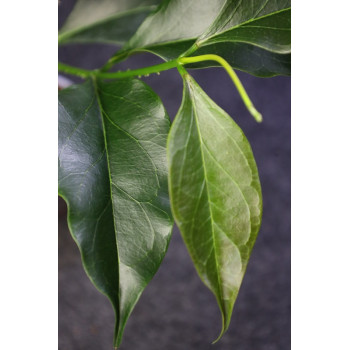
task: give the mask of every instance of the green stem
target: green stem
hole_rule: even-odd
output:
[[[101,67],[100,71],[103,72],[105,72],[109,70],[117,63],[124,60],[132,54],[132,52],[128,51],[124,51],[118,53],[108,60],[106,64],[105,65]]]
[[[177,60],[181,64],[185,64],[196,63],[204,61],[215,61],[219,63],[226,71],[231,78],[237,89],[246,107],[251,114],[256,120],[258,122],[262,122],[262,115],[257,111],[249,97],[241,82],[236,74],[228,62],[218,55],[209,54],[205,55],[190,57],[182,57]]]
[[[182,66],[182,65],[207,61],[216,61],[225,69],[235,85],[247,109],[256,120],[258,122],[262,122],[262,115],[257,111],[238,77],[228,62],[218,55],[208,54],[204,55],[189,57],[181,57],[177,59],[156,65],[133,70],[114,72],[106,72],[99,70],[95,70],[91,71],[58,63],[58,70],[65,73],[79,76],[83,78],[91,77],[95,77],[107,79],[112,79],[125,78],[137,76],[147,76],[153,73],[157,73],[177,67],[182,76],[186,72]]]
[[[58,62],[58,71],[61,72],[72,75],[78,76],[82,78],[86,78],[91,76],[96,75],[97,71],[92,71],[70,66],[62,63]]]
[[[177,67],[178,63],[176,59],[171,61],[165,62],[160,64],[143,68],[132,70],[116,72],[100,72],[96,75],[100,78],[110,79],[119,78],[124,78],[136,76],[147,76],[150,74],[154,73],[158,73],[162,71],[164,71]]]
[[[126,78],[136,76],[148,76],[149,74],[156,73],[174,68],[178,66],[178,60],[174,60],[152,66],[133,70],[122,71],[116,72],[102,72],[98,70],[91,71],[70,66],[58,62],[58,70],[65,73],[79,76],[83,78],[94,76],[101,78],[107,79],[111,79]]]

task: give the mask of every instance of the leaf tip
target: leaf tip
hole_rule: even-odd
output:
[[[223,323],[221,331],[219,335],[212,343],[212,345],[216,344],[222,337],[226,331],[227,329],[227,325],[225,325],[225,322],[223,318]]]
[[[230,322],[230,317],[228,318],[225,317],[225,314],[222,309],[221,311],[222,313],[222,327],[219,335],[211,344],[213,345],[217,343],[222,337],[227,330]]]

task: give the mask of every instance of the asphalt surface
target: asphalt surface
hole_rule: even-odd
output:
[[[127,324],[121,349],[129,350],[184,350],[230,350],[290,350],[290,77],[277,77],[265,79],[257,78],[244,73],[238,73],[257,109],[263,114],[264,120],[262,124],[257,124],[246,110],[231,81],[225,72],[218,68],[190,72],[214,101],[233,117],[243,130],[251,143],[259,171],[263,194],[264,206],[262,225],[234,310],[229,330],[217,344],[210,345],[220,332],[221,317],[214,297],[202,283],[196,273],[177,228],[174,229],[168,252],[158,272],[144,292]],[[66,209],[63,201],[59,199],[59,350],[112,350],[114,315],[109,301],[95,289],[83,271],[78,249],[70,236],[66,222]],[[111,46],[74,45],[59,48],[59,61],[85,68],[100,67],[116,49]],[[181,104],[182,83],[178,74],[174,69],[144,79],[160,96],[172,120]],[[141,55],[124,62],[118,69],[134,68],[159,63],[158,59],[150,55]],[[62,1],[58,16],[61,24],[72,5],[69,1]]]

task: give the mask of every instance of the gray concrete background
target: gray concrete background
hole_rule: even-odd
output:
[[[157,274],[146,289],[134,310],[127,324],[121,349],[154,350],[168,349],[173,350],[214,350],[273,350],[290,349],[290,77],[262,79],[238,72],[240,77],[256,107],[264,115],[264,122],[258,125],[246,110],[229,78],[221,68],[190,72],[213,100],[233,117],[243,130],[251,143],[258,167],[263,191],[264,207],[262,226],[234,310],[229,330],[217,344],[210,345],[219,333],[221,320],[215,299],[201,282],[195,271],[177,228],[175,227],[168,252]],[[111,350],[112,346],[114,316],[108,300],[94,289],[82,268],[78,249],[70,236],[66,223],[66,206],[60,199],[59,207],[59,350]],[[114,51],[114,47],[102,45],[74,45],[59,48],[59,61],[86,68],[100,67]],[[181,103],[182,87],[181,79],[175,69],[144,79],[160,96],[172,120]],[[141,55],[124,62],[118,69],[134,68],[159,63],[158,59],[150,55]],[[63,0],[59,10],[59,23],[63,22],[74,1]]]

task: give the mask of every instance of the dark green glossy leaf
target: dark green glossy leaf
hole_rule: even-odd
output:
[[[182,104],[173,124],[168,139],[169,183],[171,203],[174,217],[183,237],[198,273],[203,281],[215,295],[222,314],[223,322],[220,337],[229,325],[233,308],[261,222],[262,206],[261,190],[257,169],[249,143],[241,130],[227,114],[210,99],[190,76],[186,74],[184,80],[184,92]]]
[[[216,54],[227,60],[234,68],[242,70],[258,76],[266,77],[281,74],[290,75],[290,1],[259,0],[249,1],[232,0],[199,2],[201,1],[185,2],[178,0],[169,0],[162,3],[157,12],[150,15],[139,28],[135,34],[125,46],[123,50],[128,51],[148,51],[156,54],[165,60],[175,59],[186,52],[190,55],[209,54]],[[189,68],[196,68],[216,66],[212,61],[198,64],[192,65]]]
[[[71,233],[79,247],[86,272],[96,287],[109,298],[116,312],[115,347],[120,344],[125,324],[138,298],[157,270],[166,252],[171,233],[172,225],[167,186],[167,167],[165,146],[170,122],[163,106],[157,95],[140,80],[125,80],[109,83],[99,82],[94,85],[91,81],[62,90],[59,94],[59,192],[69,205],[68,220]]]
[[[98,0],[78,0],[73,10],[59,33],[59,44],[72,43],[89,43],[94,42],[114,44],[122,44],[129,40],[139,26],[150,12],[155,10],[161,0]]]
[[[271,77],[277,75],[290,75],[291,67],[291,54],[281,54],[265,50],[257,46],[238,42],[223,42],[201,47],[191,55],[193,56],[202,55],[210,53],[218,55],[222,57],[235,69],[241,70],[259,77]],[[148,51],[157,55],[166,61],[172,60],[178,57],[184,52],[183,49],[195,41],[189,42],[190,41],[168,44],[151,47],[142,51]],[[192,69],[214,67],[220,66],[217,62],[211,61],[206,61],[188,65],[185,68]]]
[[[208,29],[196,42],[199,47],[209,45],[220,42],[239,42],[248,43],[265,49],[274,52],[283,54],[290,53],[291,36],[290,35],[291,21],[290,0],[257,0],[251,1],[227,0],[220,14]]]
[[[199,48],[193,55],[200,55],[209,53],[218,55],[226,59],[231,66],[235,69],[241,70],[259,77],[270,77],[278,75],[290,75],[291,67],[291,54],[281,54],[265,50],[257,46],[238,42],[222,42]],[[188,68],[202,68],[219,66],[217,62],[208,61],[206,62],[193,64],[188,66]]]

